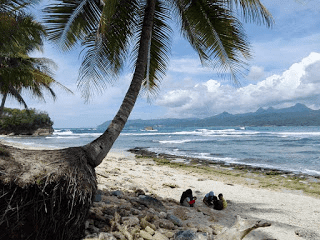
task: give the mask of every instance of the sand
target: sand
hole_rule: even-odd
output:
[[[214,210],[219,224],[227,227],[233,225],[236,215],[240,215],[242,218],[267,220],[273,224],[269,227],[265,228],[260,228],[251,232],[245,239],[275,239],[279,240],[312,239],[320,239],[320,205],[320,199],[318,198],[307,196],[299,192],[295,193],[289,192],[285,190],[279,191],[251,188],[251,187],[206,179],[205,175],[199,176],[182,169],[156,165],[151,159],[136,159],[134,155],[126,152],[111,152],[97,168],[99,187],[101,189],[127,190],[141,188],[149,194],[155,194],[163,198],[172,198],[179,201],[182,192],[189,188],[193,190],[195,196],[197,196],[196,207],[202,208],[206,207],[202,202],[204,195],[211,190],[217,195],[222,192],[225,198],[229,203],[227,209],[220,211]],[[195,222],[207,221],[205,216],[195,216]],[[296,232],[304,233],[303,237],[297,235]]]
[[[151,159],[137,159],[133,154],[126,152],[116,152],[112,151],[96,169],[99,189],[130,191],[139,188],[143,190],[148,194],[155,194],[163,198],[172,198],[179,201],[182,192],[190,187],[197,198],[195,207],[199,209],[200,214],[195,214],[194,221],[196,224],[207,223],[208,217],[200,212],[205,212],[207,207],[202,203],[202,199],[207,192],[214,191],[215,195],[222,193],[228,202],[228,208],[221,211],[214,210],[215,222],[226,227],[233,225],[236,216],[239,215],[243,218],[248,219],[257,219],[266,220],[272,223],[271,227],[260,228],[251,232],[245,239],[250,240],[274,239],[281,240],[294,240],[309,239],[320,240],[320,198],[308,196],[300,192],[291,192],[287,190],[276,191],[272,190],[254,188],[238,184],[230,183],[222,179],[222,181],[210,180],[209,176],[203,175],[200,176],[195,173],[179,168],[171,168],[168,166],[159,166]],[[28,146],[0,141],[3,143],[22,148],[32,148]],[[295,233],[300,232],[300,237]]]

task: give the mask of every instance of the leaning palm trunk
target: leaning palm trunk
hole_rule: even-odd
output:
[[[7,96],[7,93],[4,93],[2,99],[0,107],[0,119],[2,117],[3,113],[6,100]]]
[[[152,30],[153,18],[155,10],[155,0],[149,0],[146,8],[139,49],[138,58],[131,85],[117,114],[104,134],[99,138],[86,146],[56,150],[25,150],[7,146],[0,144],[0,239],[66,240],[73,239],[80,239],[84,232],[84,223],[93,200],[97,186],[94,168],[100,164],[107,154],[123,128],[132,110],[139,93],[146,69],[148,53],[148,47]]]
[[[147,65],[149,46],[152,31],[153,19],[155,11],[155,0],[149,0],[145,12],[145,16],[142,29],[141,37],[139,45],[139,51],[135,70],[132,81],[120,108],[118,112],[105,132],[98,138],[92,142],[83,147],[87,153],[89,160],[93,167],[98,166],[109,152],[113,144],[117,138],[124,127],[131,112],[133,108],[140,91],[142,83],[143,82]]]

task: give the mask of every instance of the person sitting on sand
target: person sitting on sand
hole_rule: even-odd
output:
[[[180,200],[180,204],[183,206],[189,207],[193,207],[195,203],[196,197],[193,197],[192,192],[192,190],[190,189],[188,189],[182,193]]]
[[[214,196],[213,204],[213,208],[216,210],[222,210],[226,208],[227,207],[227,203],[225,199],[223,198],[223,194],[221,193],[217,196],[219,197],[219,201],[218,198]]]
[[[211,192],[207,193],[203,199],[203,201],[206,205],[210,207],[211,206],[213,206],[213,202],[215,195],[214,197],[214,193],[213,191],[209,191]]]
[[[218,196],[219,200],[222,201],[223,207],[223,209],[227,208],[227,202],[224,198],[222,193],[221,192]]]

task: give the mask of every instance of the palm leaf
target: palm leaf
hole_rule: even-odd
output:
[[[270,13],[263,5],[260,1],[261,0],[225,0],[225,1],[229,6],[229,8],[239,8],[243,15],[246,21],[253,22],[260,24],[264,24],[269,27],[273,26],[274,20]]]
[[[83,61],[79,73],[78,87],[82,90],[83,95],[87,101],[94,91],[102,91],[106,86],[105,81],[112,82],[120,72],[125,62],[130,42],[131,37],[132,39],[134,26],[136,19],[137,10],[139,6],[136,1],[116,0],[105,1],[99,25],[85,40],[84,45],[86,51],[84,54]]]
[[[225,5],[223,0],[212,3],[212,1],[179,1],[175,3],[178,4],[182,18],[181,25],[183,34],[198,53],[203,64],[206,64],[214,68],[218,68],[221,72],[229,72],[233,80],[237,83],[237,75],[241,73],[241,69],[245,66],[245,62],[241,59],[250,57],[249,48],[249,44],[244,33],[242,25],[238,19],[234,17],[234,12],[232,11]]]
[[[95,29],[99,22],[101,15],[101,7],[98,2],[99,1],[87,0],[74,1],[72,0],[63,0],[61,4],[52,4],[43,11],[46,13],[44,20],[48,28],[48,33],[49,39],[56,41],[63,49],[68,50],[72,48],[77,42],[83,40]]]
[[[147,93],[154,93],[158,90],[160,81],[162,80],[162,78],[166,73],[167,65],[169,60],[168,56],[170,53],[171,38],[172,30],[168,23],[170,14],[170,10],[162,3],[159,1],[156,2],[156,8],[153,25],[153,29],[151,37],[148,64],[146,71],[145,78],[143,82],[143,86]]]

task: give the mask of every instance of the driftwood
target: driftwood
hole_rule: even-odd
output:
[[[29,150],[16,148],[0,144],[0,239],[13,239],[18,240],[22,239],[43,240],[60,240],[79,239],[83,237],[84,229],[84,224],[96,190],[97,186],[96,178],[94,169],[87,162],[87,158],[85,153],[80,147],[55,150]]]
[[[214,240],[240,240],[242,239],[253,230],[262,227],[266,227],[271,226],[271,223],[269,222],[257,220],[250,220],[242,219],[238,214],[235,224],[230,228],[225,229],[223,232],[218,235],[214,237]]]

